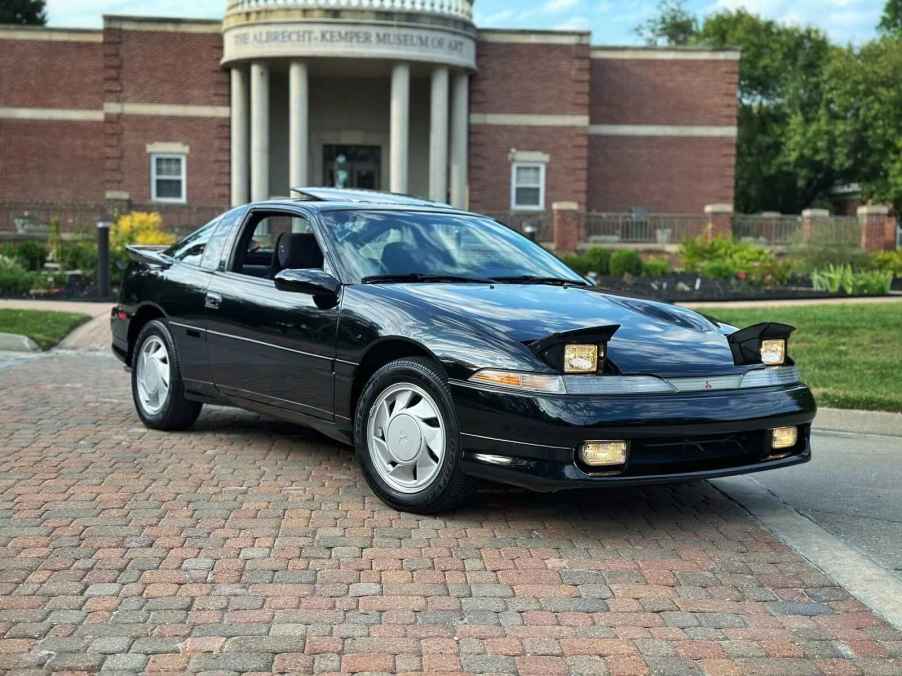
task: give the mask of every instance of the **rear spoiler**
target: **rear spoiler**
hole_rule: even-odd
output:
[[[164,245],[128,245],[126,249],[131,260],[148,265],[164,266],[167,267],[172,264],[172,259],[164,253],[168,248]]]

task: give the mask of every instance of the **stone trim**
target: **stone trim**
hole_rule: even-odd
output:
[[[551,159],[550,155],[546,153],[538,151],[530,151],[511,149],[509,156],[510,162],[533,163],[549,163]]]
[[[125,191],[109,190],[105,192],[105,200],[124,201],[129,201],[131,197],[130,193]]]
[[[885,216],[890,213],[890,207],[885,205],[866,205],[858,207],[857,216],[871,216],[869,215]]]
[[[641,60],[698,60],[735,61],[741,59],[741,52],[734,50],[683,49],[639,48],[600,47],[592,47],[591,58],[596,59]]]
[[[102,43],[103,39],[102,31],[96,30],[59,29],[18,26],[0,26],[0,40],[44,41],[67,42]]]
[[[472,113],[470,117],[470,125],[517,126],[587,127],[589,122],[588,116],[580,115],[542,115],[520,114],[492,114]]]
[[[478,41],[489,43],[522,44],[544,44],[567,45],[590,44],[591,33],[585,32],[539,31],[509,30],[480,30],[478,34]]]
[[[120,103],[107,101],[104,105],[104,112],[109,115],[133,115],[175,117],[230,118],[231,114],[230,106],[214,106],[192,105],[136,103]]]
[[[579,209],[579,204],[575,201],[559,201],[552,204],[552,210],[557,211],[575,211]]]
[[[146,145],[147,154],[173,154],[190,155],[190,146],[179,142],[159,142]]]
[[[168,18],[144,18],[116,16],[104,15],[104,27],[130,31],[160,32],[217,34],[222,32],[222,22],[218,20],[180,20]]]
[[[603,136],[628,136],[651,137],[655,136],[678,137],[695,137],[736,138],[739,129],[735,126],[725,125],[620,125],[596,124],[589,127],[589,134]]]
[[[705,206],[704,210],[706,214],[731,214],[734,212],[734,208],[732,204],[724,203],[717,203],[711,204]]]
[[[0,119],[43,121],[103,122],[104,118],[104,112],[97,110],[71,109],[41,108],[28,108],[0,107]]]

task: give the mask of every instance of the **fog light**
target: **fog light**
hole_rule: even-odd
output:
[[[772,449],[785,449],[794,447],[798,439],[798,427],[783,427],[772,430]]]
[[[566,345],[564,353],[564,371],[567,373],[595,373],[598,369],[599,350],[597,345]]]
[[[597,467],[625,465],[627,457],[627,441],[588,441],[583,444],[580,450],[579,455],[581,461],[590,466]]]
[[[773,339],[771,340],[763,340],[761,343],[760,353],[762,363],[766,365],[780,365],[785,362],[786,348],[786,341],[783,339]]]

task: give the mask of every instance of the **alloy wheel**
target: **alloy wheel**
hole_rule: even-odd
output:
[[[442,465],[445,453],[445,425],[439,408],[433,399],[423,388],[411,383],[398,383],[387,388],[381,393],[370,410],[367,428],[368,449],[374,468],[382,480],[396,491],[407,494],[420,492],[428,487],[435,479]]]
[[[142,345],[136,365],[136,381],[140,403],[145,412],[150,415],[155,415],[163,409],[167,400],[170,388],[171,378],[171,362],[169,353],[163,340],[158,336],[152,335]]]

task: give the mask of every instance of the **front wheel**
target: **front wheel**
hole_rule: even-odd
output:
[[[470,496],[475,482],[464,475],[461,466],[462,453],[459,443],[459,430],[451,395],[438,366],[430,360],[419,358],[408,358],[395,361],[383,367],[373,375],[361,396],[355,423],[355,437],[357,454],[369,485],[385,503],[399,510],[425,514],[441,512],[458,506]]]
[[[184,396],[184,388],[174,343],[167,327],[162,321],[154,320],[145,325],[139,334],[134,352],[132,375],[132,392],[136,409],[143,423],[150,428],[168,431],[184,430],[194,424],[202,409],[202,403],[187,400]]]

